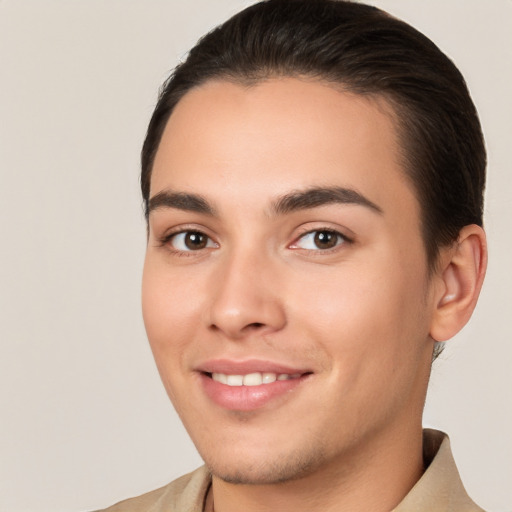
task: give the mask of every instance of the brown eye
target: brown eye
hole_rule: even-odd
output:
[[[350,242],[342,234],[336,231],[327,229],[321,229],[309,232],[300,237],[294,245],[294,248],[297,248],[309,250],[325,250],[332,249],[346,242]]]
[[[330,231],[316,231],[314,237],[314,242],[316,246],[320,249],[329,249],[335,247],[339,242],[340,237],[337,233]]]
[[[205,248],[207,246],[208,238],[207,236],[199,232],[186,232],[185,235],[184,242],[187,248],[191,250],[196,250]]]
[[[171,235],[170,244],[174,250],[185,252],[196,251],[208,248],[213,248],[218,246],[205,234],[198,231],[185,231]]]

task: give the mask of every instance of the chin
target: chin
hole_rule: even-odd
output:
[[[262,458],[262,454],[258,453],[258,460],[251,461],[246,457],[242,460],[243,453],[238,458],[234,457],[230,460],[205,460],[206,464],[213,476],[229,483],[243,485],[264,485],[277,484],[295,480],[302,478],[313,472],[324,463],[324,458],[320,450],[309,450],[304,452],[281,455],[278,459],[271,457]]]

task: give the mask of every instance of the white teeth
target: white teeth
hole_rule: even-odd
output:
[[[217,373],[213,373],[212,376],[213,380],[217,381],[223,384],[227,384],[227,377],[225,374]]]
[[[262,376],[262,380],[263,384],[267,384],[276,381],[277,377],[276,374],[272,373],[263,373]]]
[[[281,381],[298,378],[302,375],[300,373],[292,374],[278,374],[266,372],[265,373],[257,372],[246,374],[247,375],[232,375],[220,373],[212,373],[212,379],[217,382],[231,386],[256,386],[264,384],[269,384],[276,381],[276,380]]]
[[[230,386],[242,386],[243,384],[243,376],[241,375],[227,375],[226,378],[226,384]]]
[[[248,374],[243,377],[243,385],[246,386],[254,386],[261,385],[262,383],[262,374],[260,373],[250,373],[252,374]]]

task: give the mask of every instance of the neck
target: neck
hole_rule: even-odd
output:
[[[204,510],[219,512],[262,512],[266,511],[323,512],[388,512],[396,507],[423,474],[422,433],[421,425],[378,437],[378,441],[364,442],[363,446],[354,446],[350,453],[344,453],[341,460],[333,460],[307,475],[295,480],[275,484],[257,485],[231,484],[213,476],[209,499],[211,507]]]

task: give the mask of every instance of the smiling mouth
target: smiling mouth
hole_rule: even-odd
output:
[[[226,368],[215,368],[223,371],[207,371],[215,369],[213,368],[204,369],[200,372],[203,388],[207,396],[217,405],[227,410],[242,411],[252,411],[262,408],[279,397],[283,398],[296,389],[314,373],[310,371],[298,371],[294,369],[287,373],[285,368],[271,368],[275,371],[255,371],[254,364],[245,364],[254,368],[241,369],[242,365],[233,365],[239,367],[230,369],[229,364],[225,364]]]
[[[292,374],[265,372],[254,372],[244,375],[236,374],[214,373],[207,373],[207,375],[215,381],[232,387],[243,386],[258,386],[272,383],[278,381],[284,381],[298,379],[303,376],[308,375],[306,374],[296,373]]]

